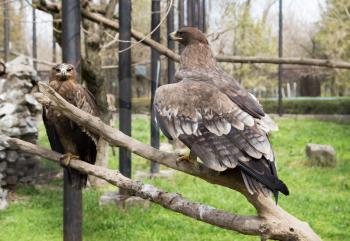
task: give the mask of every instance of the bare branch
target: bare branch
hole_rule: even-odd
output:
[[[236,231],[243,234],[258,235],[263,235],[265,230],[261,227],[268,225],[263,218],[251,216],[242,216],[236,215],[205,205],[185,199],[181,194],[167,192],[157,188],[157,187],[137,181],[134,181],[124,176],[118,171],[108,169],[103,167],[92,165],[88,163],[77,159],[74,159],[67,165],[81,172],[101,178],[112,184],[121,188],[129,190],[134,194],[158,204],[166,208],[204,222],[230,230]],[[10,138],[6,136],[0,136],[0,138],[8,144],[10,149],[27,153],[37,155],[60,164],[62,164],[60,161],[63,155],[49,150],[28,142],[26,142],[16,138]]]
[[[104,138],[111,144],[117,146],[126,148],[135,153],[147,159],[155,161],[166,166],[189,174],[200,178],[214,184],[218,184],[235,190],[243,194],[251,204],[255,207],[260,218],[264,219],[264,225],[259,227],[259,231],[255,230],[255,233],[259,233],[264,238],[270,238],[280,240],[321,240],[307,224],[297,219],[275,204],[272,199],[261,194],[252,195],[247,192],[242,180],[241,175],[234,169],[231,171],[219,173],[212,170],[199,163],[195,164],[188,162],[177,162],[177,154],[162,152],[148,145],[138,141],[107,125],[98,118],[88,114],[70,104],[66,101],[51,88],[47,84],[39,83],[39,88],[40,92],[36,96],[39,102],[61,112],[69,118],[90,131]],[[223,227],[221,224],[217,226]]]

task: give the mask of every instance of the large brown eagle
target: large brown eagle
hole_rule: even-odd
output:
[[[222,70],[214,58],[207,39],[200,30],[190,27],[184,27],[170,35],[171,39],[178,41],[185,46],[180,59],[180,67],[174,77],[177,83],[164,85],[157,89],[154,104],[157,121],[163,133],[170,139],[180,139],[190,150],[190,155],[186,158],[195,162],[197,155],[207,167],[219,172],[235,168],[239,169],[246,187],[251,194],[261,192],[265,195],[270,195],[271,190],[277,200],[279,191],[288,196],[289,192],[287,186],[277,177],[274,154],[267,133],[278,128],[273,121],[265,114],[262,107],[254,96],[248,92],[231,77]]]
[[[95,163],[97,151],[96,149],[97,141],[97,137],[92,134],[69,119],[59,112],[49,107],[45,107],[43,111],[43,119],[48,137],[52,150],[65,154],[65,161],[67,161],[74,156],[82,160],[91,164]],[[76,81],[76,72],[73,65],[63,63],[57,65],[52,68],[49,81],[49,85],[65,99],[70,103],[88,113],[97,116],[98,114],[98,110],[93,95],[86,89]],[[85,187],[87,180],[87,175],[68,167],[67,170],[70,183],[74,188],[79,189]]]

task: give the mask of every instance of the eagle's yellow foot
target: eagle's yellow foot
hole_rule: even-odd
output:
[[[187,154],[180,154],[179,157],[178,157],[176,162],[177,164],[183,161],[186,161],[191,163],[195,165],[197,165],[197,157],[194,153],[190,152],[187,156]]]
[[[70,161],[73,159],[79,159],[79,156],[77,156],[71,153],[65,153],[67,154],[63,154],[60,158],[60,161],[61,165],[65,166],[69,166],[70,165]]]

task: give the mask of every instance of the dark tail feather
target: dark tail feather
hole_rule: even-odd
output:
[[[277,203],[278,197],[278,192],[280,192],[284,194],[285,195],[289,195],[289,191],[287,187],[282,181],[278,179],[276,172],[276,170],[273,163],[270,163],[270,171],[271,173],[266,172],[263,174],[261,174],[255,171],[250,167],[244,163],[240,162],[239,161],[239,166],[242,171],[250,177],[253,178],[264,185],[273,192],[276,201]]]
[[[69,168],[66,168],[68,176],[69,184],[75,189],[79,190],[85,188],[87,183],[87,179],[88,175],[81,173],[78,171],[68,167]]]

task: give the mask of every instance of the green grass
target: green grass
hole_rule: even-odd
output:
[[[280,205],[288,211],[299,218],[309,222],[312,227],[324,240],[339,241],[350,240],[350,141],[350,124],[345,124],[312,120],[302,120],[280,119],[278,123],[281,131],[273,134],[272,139],[273,145],[277,154],[279,175],[289,186],[291,193],[289,197],[280,197]],[[211,226],[172,212],[154,204],[149,209],[143,210],[135,208],[126,211],[118,209],[112,205],[106,206],[98,206],[98,201],[102,191],[92,189],[84,190],[84,240],[132,240],[176,240],[195,240],[260,240],[259,238],[245,236]],[[56,181],[41,187],[27,186],[17,188],[17,195],[24,198],[11,204],[7,210],[0,212],[0,241],[33,241],[62,240],[62,197],[61,182]],[[154,184],[168,191],[180,192],[187,198],[208,204],[215,207],[241,214],[249,214],[254,215],[255,211],[241,195],[233,191],[222,187],[209,184],[197,178],[178,172],[171,180],[148,180],[147,182]],[[306,166],[305,161],[304,147],[308,142],[332,144],[336,150],[338,163],[336,168],[321,168]],[[148,143],[149,122],[141,118],[136,118],[133,123],[133,136],[142,141]],[[148,170],[149,162],[133,154],[133,174],[137,170]],[[118,151],[116,147],[116,156],[110,153],[110,168],[117,168],[117,161]],[[40,144],[48,146],[45,134],[42,130],[40,136]],[[45,167],[50,171],[60,168],[53,164],[46,163]]]

